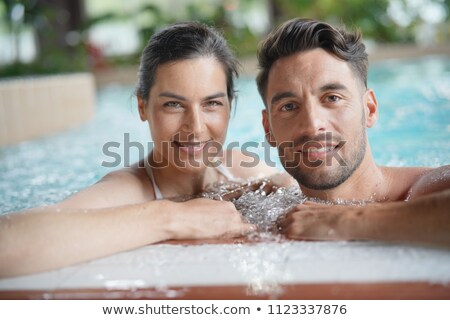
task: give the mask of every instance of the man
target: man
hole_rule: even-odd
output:
[[[434,169],[413,167],[405,168],[382,167],[375,164],[365,131],[376,123],[378,115],[377,99],[373,90],[367,88],[368,57],[360,35],[337,29],[323,22],[305,19],[293,19],[282,25],[265,39],[260,47],[258,55],[260,71],[257,77],[258,89],[265,104],[263,112],[263,124],[267,139],[271,145],[278,148],[280,159],[285,169],[297,180],[305,196],[330,201],[362,201],[371,203],[363,206],[325,205],[308,202],[295,208],[279,221],[280,230],[289,237],[300,239],[365,239],[415,242],[450,245],[450,165]]]

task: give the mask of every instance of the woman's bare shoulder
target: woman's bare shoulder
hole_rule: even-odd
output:
[[[144,168],[136,167],[131,167],[110,172],[97,182],[91,186],[86,188],[71,196],[59,204],[59,206],[77,208],[97,208],[118,206],[130,204],[141,203],[147,201],[154,200],[152,184],[149,181]]]
[[[96,183],[105,182],[112,182],[116,183],[117,182],[129,184],[129,186],[133,186],[133,185],[137,186],[140,184],[145,183],[145,180],[149,178],[146,175],[145,169],[137,166],[132,166],[134,167],[125,168],[109,172],[100,180]]]

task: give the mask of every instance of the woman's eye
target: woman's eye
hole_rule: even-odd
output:
[[[163,104],[164,107],[175,108],[180,108],[182,107],[180,103],[174,101],[170,101]]]
[[[297,108],[296,107],[293,103],[290,103],[286,104],[281,107],[281,111],[285,111],[288,112],[293,110]]]

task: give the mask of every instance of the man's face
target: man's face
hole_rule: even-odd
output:
[[[346,181],[359,166],[364,159],[367,141],[365,127],[374,125],[376,117],[376,102],[373,92],[365,88],[348,63],[339,59],[322,49],[315,49],[279,59],[273,65],[269,73],[265,97],[267,109],[263,111],[263,124],[267,135],[277,146],[281,162],[287,171],[304,187],[316,190],[324,190],[333,188]]]

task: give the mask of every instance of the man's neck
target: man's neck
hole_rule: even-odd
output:
[[[375,163],[372,157],[370,150],[368,150],[361,164],[346,181],[334,188],[325,190],[316,190],[307,188],[301,185],[301,190],[306,196],[331,201],[341,199],[339,200],[360,201],[385,201],[387,197],[387,193],[389,188],[388,183],[382,171]]]

